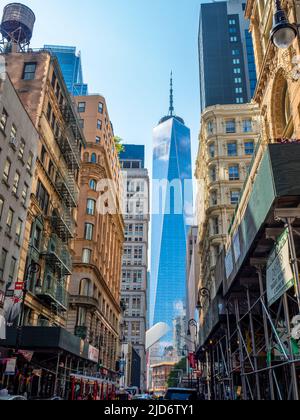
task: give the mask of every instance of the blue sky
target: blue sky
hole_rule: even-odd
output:
[[[192,159],[194,164],[196,157],[200,115],[197,41],[200,0],[71,0],[54,0],[50,1],[32,0],[23,0],[24,4],[32,8],[37,18],[31,47],[39,47],[45,44],[75,45],[81,51],[85,81],[89,83],[90,93],[101,93],[106,97],[110,115],[116,134],[123,138],[125,143],[146,144],[147,164],[149,168],[152,162],[152,130],[162,116],[168,112],[169,79],[170,69],[174,74],[175,112],[184,118],[192,133]],[[8,2],[0,1],[1,9]]]

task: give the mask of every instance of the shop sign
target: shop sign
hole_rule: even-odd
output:
[[[282,297],[295,283],[292,268],[290,262],[290,257],[288,235],[288,230],[285,231],[278,240],[269,258],[267,265],[267,294],[268,302],[269,306],[273,305],[276,301]]]
[[[5,375],[8,376],[13,376],[15,375],[16,367],[16,363],[17,359],[15,358],[11,358],[13,359],[8,359],[6,365]]]
[[[88,355],[88,359],[93,362],[98,363],[99,359],[99,350],[92,346],[89,346]]]

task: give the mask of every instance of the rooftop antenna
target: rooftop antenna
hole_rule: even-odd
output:
[[[169,115],[172,116],[174,115],[174,108],[173,91],[173,73],[171,70],[170,83],[170,100]]]

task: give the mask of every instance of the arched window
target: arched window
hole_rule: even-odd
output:
[[[85,152],[83,156],[83,160],[85,163],[89,162],[89,153]]]
[[[92,284],[90,279],[82,279],[80,283],[80,288],[79,292],[80,296],[91,297],[92,295]]]
[[[97,162],[97,157],[96,153],[92,153],[91,158],[91,163],[92,163],[96,164]]]
[[[92,179],[89,181],[89,186],[91,190],[96,191],[97,187],[97,183],[96,180]]]
[[[291,115],[291,105],[287,82],[286,81],[284,86],[283,93],[283,104],[282,102],[283,108],[283,114],[285,126],[286,127],[290,119]]]

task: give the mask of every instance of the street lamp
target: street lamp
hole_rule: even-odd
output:
[[[273,27],[271,33],[271,38],[272,42],[277,48],[282,49],[287,49],[292,45],[298,34],[299,25],[295,24],[291,24],[288,19],[284,10],[282,9],[280,0],[275,0],[275,5],[274,22]]]
[[[188,326],[187,336],[190,337],[191,335],[191,327],[195,327],[196,331],[196,338],[198,335],[198,324],[196,320],[195,319],[191,319],[190,321],[189,319]]]
[[[201,288],[199,292],[199,299],[197,303],[196,309],[198,310],[202,310],[203,309],[203,305],[202,305],[200,297],[201,298],[208,298],[210,302],[211,297],[210,296],[210,292],[208,288]]]

